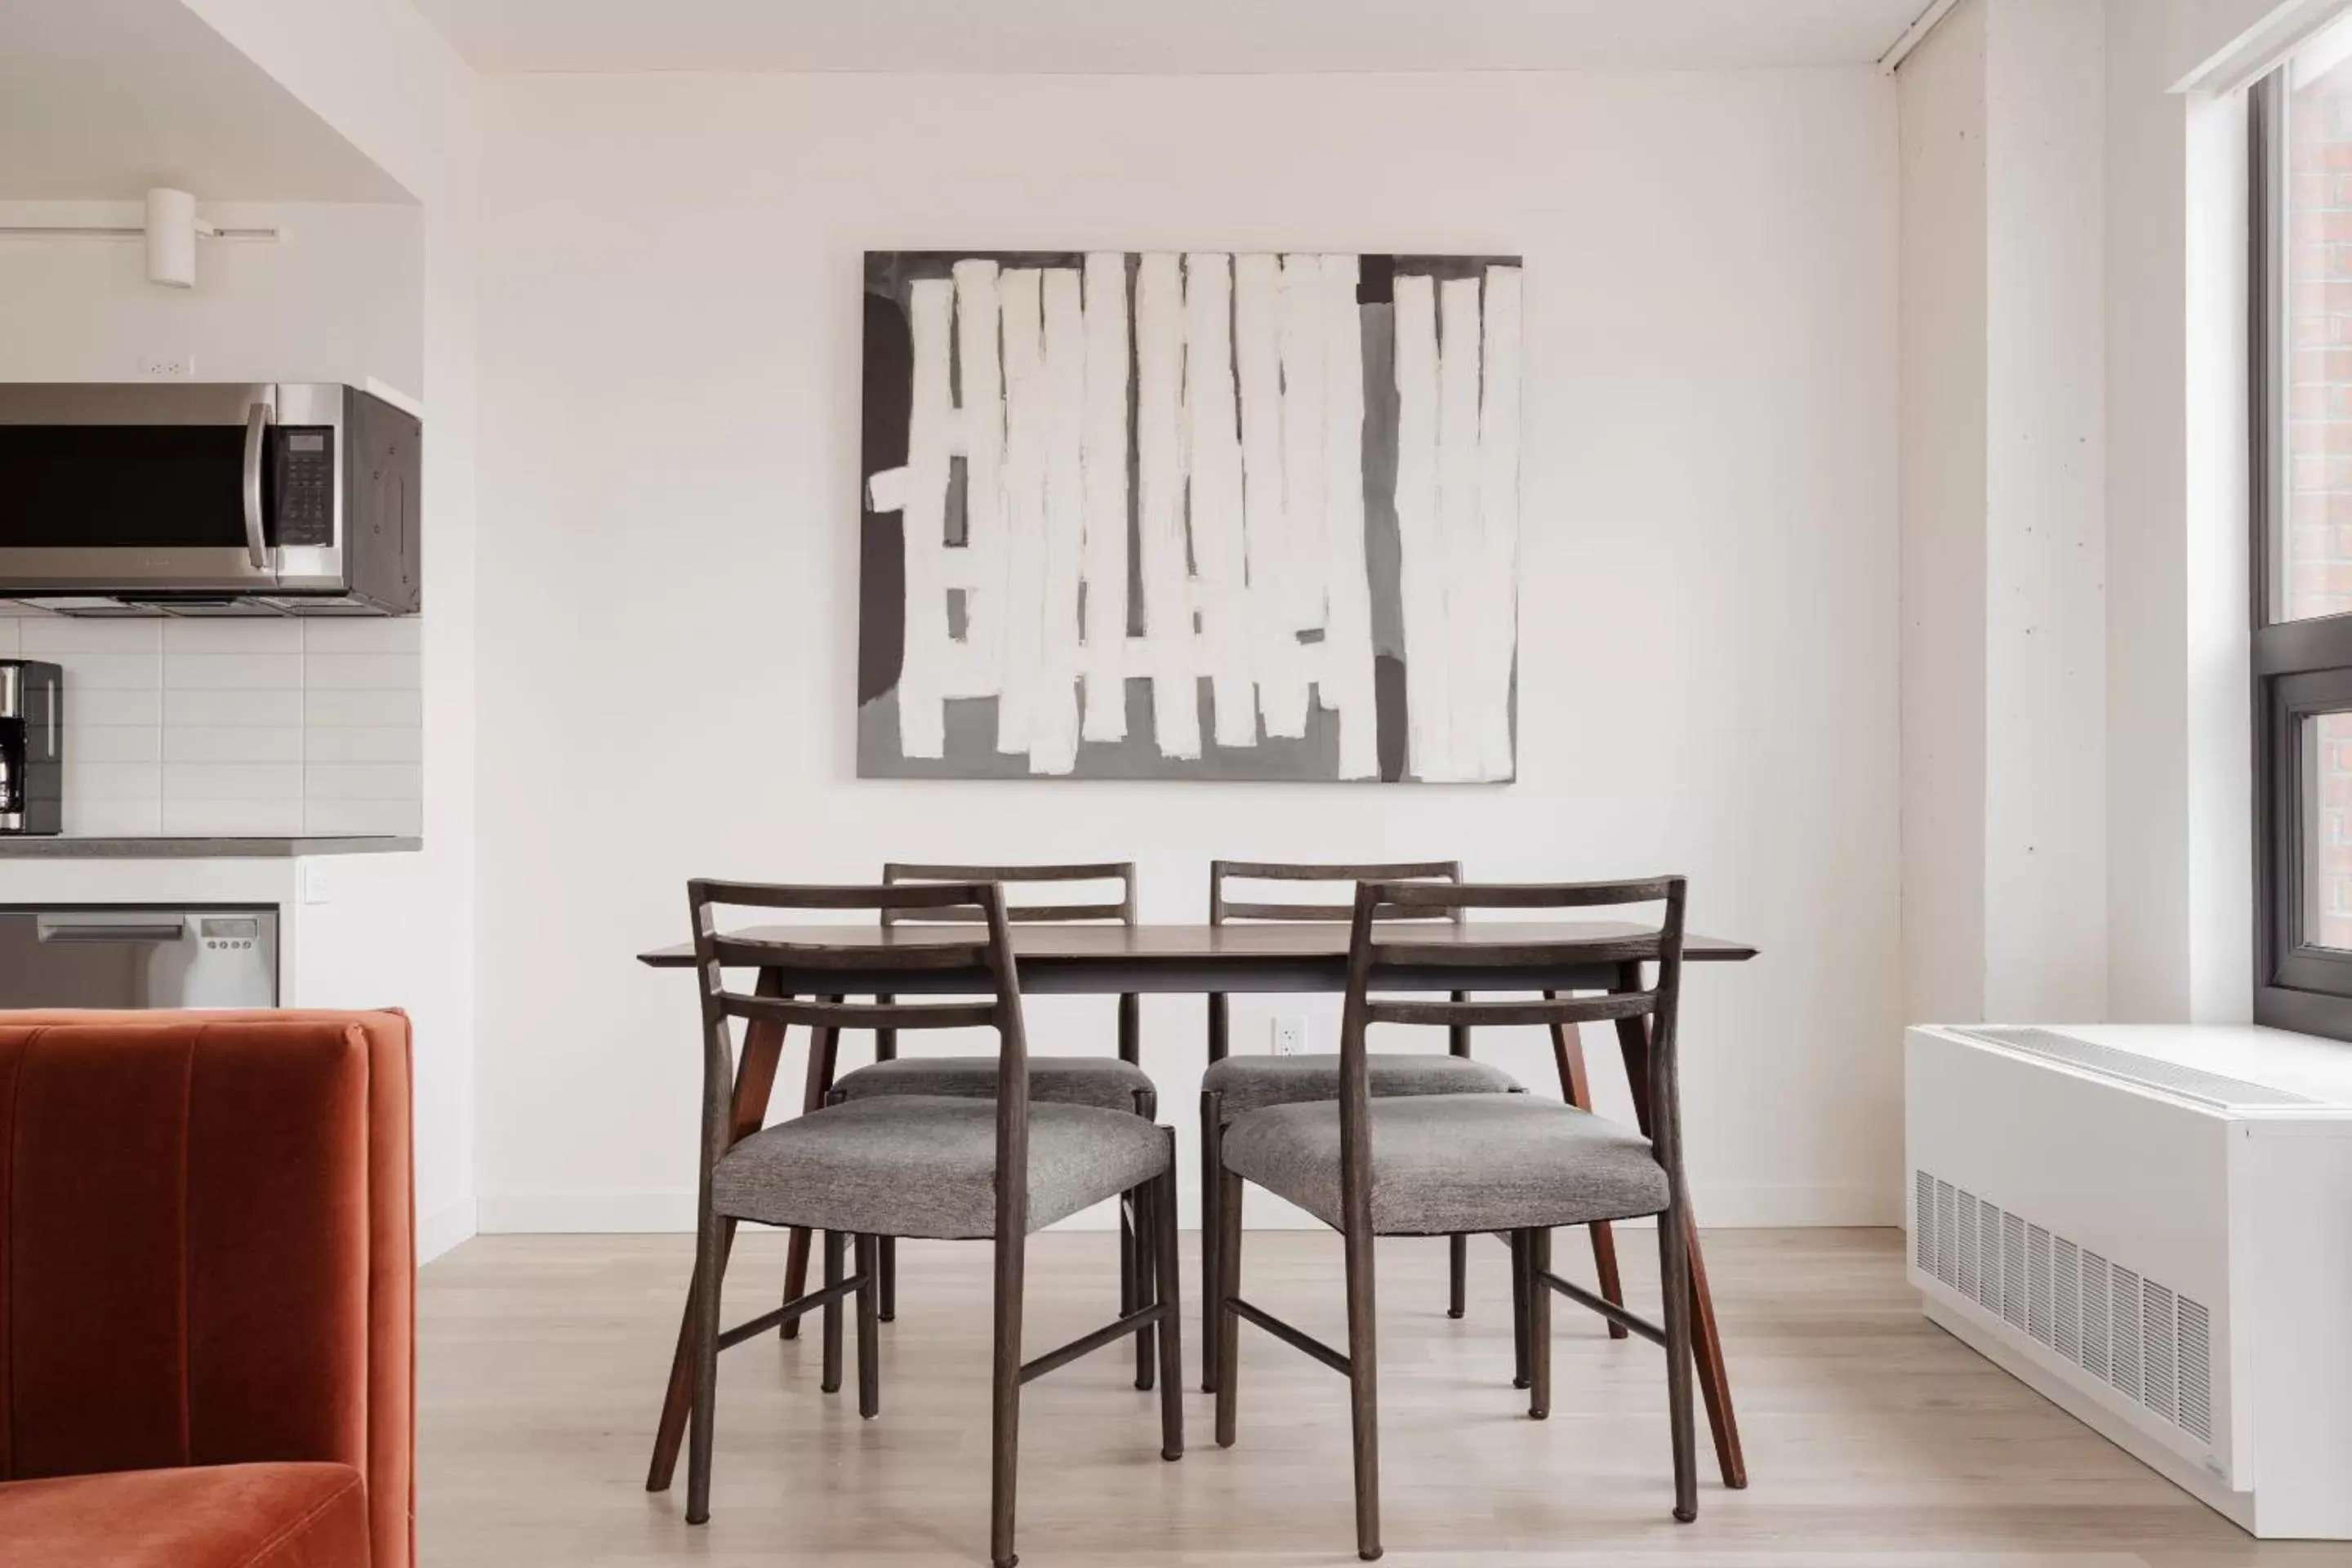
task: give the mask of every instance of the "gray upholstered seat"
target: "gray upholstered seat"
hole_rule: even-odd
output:
[[[1209,1066],[1202,1078],[1202,1089],[1221,1093],[1227,1121],[1265,1106],[1337,1100],[1340,1059],[1337,1053],[1311,1053],[1293,1056],[1253,1055],[1226,1058]],[[1471,1058],[1443,1054],[1367,1053],[1370,1093],[1375,1097],[1389,1097],[1512,1092],[1523,1088],[1507,1072]]]
[[[842,1102],[767,1128],[737,1142],[719,1160],[713,1173],[713,1203],[720,1215],[768,1224],[867,1235],[955,1239],[989,1237],[994,1233],[995,1105],[974,1098],[894,1095]],[[1034,1103],[1031,1106],[1028,1226],[1033,1231],[1150,1181],[1170,1167],[1170,1147],[1165,1131],[1132,1111],[1069,1104]]]
[[[908,1057],[872,1064],[839,1078],[834,1088],[844,1100],[854,1100],[885,1095],[926,1095],[992,1100],[998,1083],[998,1058],[992,1056]],[[1111,1056],[1046,1056],[1032,1054],[1027,1060],[1032,1103],[1077,1104],[1137,1113],[1136,1093],[1154,1090],[1152,1080],[1139,1067]]]
[[[1386,1098],[1370,1102],[1372,1230],[1378,1235],[1435,1235],[1567,1226],[1648,1215],[1668,1206],[1668,1178],[1640,1133],[1560,1102],[1525,1094],[1483,1094]],[[1263,1107],[1234,1121],[1224,1131],[1222,1148],[1225,1167],[1303,1207],[1335,1228],[1341,1226],[1339,1104],[1331,1100]]]

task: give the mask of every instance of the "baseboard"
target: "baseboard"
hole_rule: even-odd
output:
[[[415,1237],[417,1263],[421,1266],[446,1253],[478,1233],[477,1205],[472,1199],[452,1203],[417,1216]]]
[[[617,1233],[691,1231],[694,1222],[695,1194],[683,1190],[580,1192],[538,1191],[485,1192],[479,1195],[478,1225],[469,1225],[465,1234]],[[1699,1189],[1695,1206],[1705,1228],[1874,1227],[1899,1225],[1904,1215],[1900,1191],[1872,1186],[1736,1185]],[[1321,1228],[1309,1215],[1263,1193],[1253,1191],[1247,1217],[1252,1229]],[[1100,1205],[1065,1221],[1055,1229],[1109,1229],[1113,1224],[1109,1206]],[[1187,1183],[1181,1194],[1181,1223],[1189,1229],[1197,1226],[1196,1197]]]
[[[478,1226],[482,1234],[688,1232],[694,1230],[696,1194],[692,1190],[674,1191],[537,1192],[483,1192],[478,1198]]]

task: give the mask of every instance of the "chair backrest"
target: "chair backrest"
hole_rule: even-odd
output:
[[[1651,1132],[1656,1156],[1679,1183],[1675,1039],[1686,881],[1676,876],[1613,882],[1481,884],[1364,881],[1354,899],[1340,1053],[1343,1204],[1352,1229],[1360,1214],[1368,1233],[1370,1210],[1369,1087],[1365,1034],[1371,1024],[1441,1026],[1458,1033],[1475,1026],[1573,1025],[1646,1017],[1649,1030]],[[1522,937],[1502,921],[1440,934],[1380,929],[1396,918],[1464,917],[1470,910],[1591,910],[1663,904],[1656,926],[1603,921],[1534,928]],[[1372,992],[1395,984],[1407,972],[1418,988],[1435,991],[1452,974],[1484,993],[1541,993],[1536,996],[1468,1001],[1461,989],[1445,1001],[1375,997]],[[1600,994],[1554,995],[1559,975],[1606,966],[1620,984]],[[1643,966],[1655,965],[1654,977],[1643,984]]]
[[[1234,921],[1348,921],[1351,917],[1353,886],[1369,880],[1384,884],[1418,881],[1461,882],[1460,861],[1401,861],[1357,865],[1213,860],[1211,864],[1210,920],[1213,926]],[[1232,898],[1226,886],[1230,881],[1347,884],[1348,897],[1334,896],[1327,901],[1274,901]],[[1461,910],[1411,910],[1391,907],[1382,911],[1381,919],[1450,920],[1458,924],[1464,918]]]
[[[1004,917],[1013,923],[1116,921],[1130,925],[1136,923],[1136,873],[1133,862],[995,866],[923,864],[891,862],[884,866],[884,883],[892,886],[913,883],[996,883],[1008,889]],[[1081,884],[1090,882],[1117,882],[1119,893],[1116,901],[1044,902],[1019,904],[1010,902],[1010,889],[1023,884]],[[978,919],[971,909],[917,910],[885,907],[879,915],[884,925],[908,921],[948,922]]]
[[[1018,977],[1002,890],[992,881],[851,885],[782,885],[696,879],[688,884],[705,1037],[704,1179],[728,1146],[733,1059],[731,1020],[739,1018],[823,1029],[992,1028],[999,1035],[997,1106],[999,1236],[1025,1233],[1026,1182],[1003,1180],[1003,1173],[1026,1171],[1029,1086]],[[906,933],[850,925],[827,928],[721,930],[719,910],[876,911],[886,924],[918,920],[933,929]],[[725,971],[750,967],[774,980],[752,993],[729,989]],[[957,1000],[934,1002],[898,1000],[900,992],[947,994]],[[872,1003],[816,999],[851,994],[887,997]],[[959,924],[982,926],[977,932],[938,929]]]

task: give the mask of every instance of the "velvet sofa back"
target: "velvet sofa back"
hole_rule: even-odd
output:
[[[367,1478],[373,1568],[413,1568],[414,1277],[408,1020],[396,1013],[0,1013],[0,1479],[251,1461],[333,1461],[357,1468]]]

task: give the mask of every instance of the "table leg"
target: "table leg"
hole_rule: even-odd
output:
[[[1688,1247],[1694,1321],[1693,1346],[1699,1384],[1726,1488],[1742,1489],[1748,1482],[1696,1225],[1685,1202],[1685,1215],[1690,1224]],[[1646,1017],[1618,1019],[1615,1026],[1642,1131],[1649,1133],[1650,1035]],[[1620,989],[1639,989],[1641,979],[1638,964],[1619,979]]]
[[[1563,1097],[1568,1103],[1588,1112],[1593,1110],[1590,1081],[1577,1026],[1556,1023],[1550,1026],[1556,1064]],[[1589,1226],[1600,1292],[1608,1302],[1622,1307],[1624,1301],[1612,1226],[1605,1221]],[[1627,1339],[1628,1331],[1613,1321],[1607,1325],[1612,1339]],[[1558,1000],[1558,992],[1546,992],[1548,999]]]
[[[836,1028],[813,1029],[806,1067],[802,1110],[803,1115],[823,1107],[833,1085],[837,1057],[839,1032]],[[809,1230],[794,1226],[789,1232],[782,1301],[789,1302],[805,1294],[811,1240]],[[802,1319],[796,1318],[782,1324],[780,1332],[783,1339],[797,1339]],[[845,998],[828,995],[825,1001],[838,1003]]]
[[[698,1302],[690,1285],[659,1420],[646,1482],[647,1491],[664,1491],[670,1486],[691,1407],[694,1378],[693,1328]],[[782,1024],[755,1019],[747,1025],[738,1063],[731,1106],[730,1142],[738,1141],[763,1126],[786,1031]],[[737,1226],[730,1219],[722,1226],[716,1277],[722,1278]],[[782,994],[771,972],[761,973],[756,994],[776,997]]]

